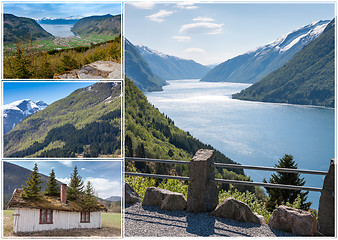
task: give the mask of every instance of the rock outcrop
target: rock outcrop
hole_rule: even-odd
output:
[[[269,220],[269,226],[273,228],[288,232],[292,232],[294,235],[307,236],[312,236],[317,234],[317,221],[315,217],[312,213],[306,211],[285,206],[280,206],[274,210],[272,215]]]
[[[258,224],[262,223],[260,218],[255,214],[252,211],[247,204],[244,203],[233,198],[230,197],[223,200],[223,202],[219,204],[213,212],[211,212],[211,215],[218,217],[232,219],[237,221],[246,222],[250,222]]]
[[[146,190],[145,196],[143,200],[142,205],[147,205],[160,207],[162,210],[177,211],[181,211],[185,210],[187,205],[187,201],[183,194],[169,191],[169,190],[157,188],[155,187],[151,187]]]
[[[110,61],[98,61],[84,66],[82,68],[73,70],[59,74],[54,76],[54,79],[122,79],[121,65],[122,64]]]
[[[133,204],[139,202],[141,202],[141,199],[137,192],[127,183],[125,183],[125,200],[126,204]]]

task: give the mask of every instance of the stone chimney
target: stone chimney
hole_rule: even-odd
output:
[[[65,184],[61,184],[61,188],[60,195],[61,201],[62,203],[66,203],[67,199],[67,185]]]

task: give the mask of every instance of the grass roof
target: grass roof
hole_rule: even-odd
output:
[[[108,211],[103,205],[98,202],[94,203],[89,206],[84,206],[86,205],[81,204],[81,200],[77,201],[67,201],[66,203],[62,203],[59,197],[49,196],[45,196],[42,192],[40,200],[35,200],[23,199],[21,195],[23,191],[22,189],[15,189],[11,199],[7,205],[8,208],[21,208],[44,209],[49,209],[53,210],[79,212],[88,211],[92,212],[97,211]]]

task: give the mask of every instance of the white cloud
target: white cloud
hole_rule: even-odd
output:
[[[209,22],[215,21],[215,19],[207,17],[203,17],[199,16],[199,17],[193,19],[193,21],[196,21]]]
[[[81,168],[82,171],[85,171],[87,169],[85,168]]]
[[[225,24],[219,24],[207,22],[197,22],[199,23],[195,23],[182,25],[180,30],[178,31],[181,33],[196,34],[218,34],[222,33],[222,26]]]
[[[160,11],[154,14],[147,16],[145,16],[151,20],[151,21],[155,21],[160,23],[164,21],[164,18],[169,16],[173,14],[173,12],[171,11],[164,10],[160,10]]]
[[[68,167],[72,167],[72,161],[58,161]]]
[[[204,50],[200,48],[187,48],[189,49],[185,49],[184,52],[185,53],[205,53],[205,50]]]
[[[196,6],[195,7],[194,3],[186,2],[180,2],[182,3],[177,3],[176,7],[182,9],[188,9],[188,10],[200,8]]]
[[[191,37],[187,36],[173,36],[172,38],[177,40],[179,42],[190,42],[191,41]]]
[[[157,3],[151,2],[146,2],[140,1],[142,2],[126,3],[129,4],[137,8],[144,9],[152,9],[155,5]]]
[[[90,181],[95,191],[96,192],[97,192],[99,197],[104,199],[109,197],[112,196],[121,196],[121,186],[120,182],[116,181],[110,181],[109,179],[103,178],[97,178],[87,177],[84,181],[86,186],[88,180],[89,181]]]
[[[70,183],[70,178],[56,178],[57,180],[63,183],[68,184]]]

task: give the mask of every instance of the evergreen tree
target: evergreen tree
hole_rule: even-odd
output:
[[[60,190],[58,186],[58,184],[55,177],[54,169],[52,169],[52,172],[51,172],[48,180],[46,190],[45,188],[44,194],[50,196],[59,196],[60,194]]]
[[[13,63],[12,68],[13,66],[12,72],[13,70],[13,77],[11,78],[23,79],[27,79],[31,77],[31,70],[30,72],[31,65],[30,67],[31,63],[30,60],[26,57],[22,49],[18,46],[17,49],[16,57],[13,59]]]
[[[296,199],[299,194],[300,198],[300,202],[301,200],[300,208],[305,209],[303,210],[308,210],[312,202],[304,203],[307,199],[308,191],[302,192],[299,190],[294,190],[271,188],[265,188],[269,196],[267,203],[266,201],[266,206],[269,211],[273,211],[277,206],[288,203],[292,204]],[[272,174],[270,180],[269,178],[269,183],[278,184],[293,185],[300,186],[304,186],[305,182],[304,178],[300,178],[300,173],[291,173],[279,172],[276,174]],[[293,156],[285,154],[283,158],[279,160],[278,164],[275,165],[275,167],[280,168],[288,168],[297,169],[298,166],[293,159]],[[267,183],[266,179],[262,180]]]
[[[82,193],[83,195],[83,183],[81,175],[80,177],[77,170],[77,166],[75,166],[74,169],[73,173],[71,175],[70,183],[67,189],[67,200],[76,200]]]
[[[29,176],[26,182],[26,185],[28,186],[22,186],[23,190],[21,197],[25,199],[36,200],[40,199],[40,192],[42,188],[41,183],[43,182],[40,180],[40,176],[38,172],[38,167],[36,162],[32,172]]]
[[[84,192],[84,203],[83,203],[86,208],[89,209],[94,206],[96,202],[96,198],[94,194],[94,190],[92,185],[90,181],[88,181],[86,187],[85,191]]]
[[[134,150],[133,152],[132,140],[130,136],[128,135],[126,135],[125,138],[125,151],[126,157],[133,157],[133,154]]]

